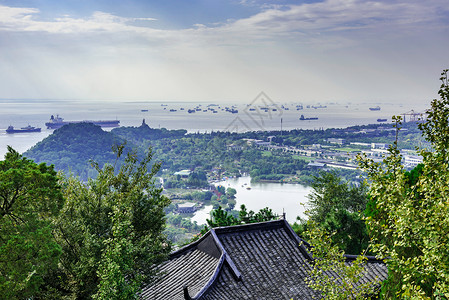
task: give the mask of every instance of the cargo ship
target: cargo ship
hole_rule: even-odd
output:
[[[300,120],[318,120],[318,117],[304,117],[304,115],[301,115],[299,119]]]
[[[25,127],[23,127],[20,129],[14,129],[14,127],[12,126],[8,126],[7,130],[6,128],[6,133],[10,134],[17,133],[22,133],[37,132],[41,132],[41,128],[37,128],[29,125]]]
[[[50,121],[44,124],[46,125],[48,129],[57,129],[67,124],[80,123],[90,123],[103,127],[118,127],[120,122],[119,120],[94,120],[72,121],[66,121],[58,115],[55,118],[52,114],[50,120]]]

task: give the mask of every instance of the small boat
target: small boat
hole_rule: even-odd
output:
[[[249,187],[246,187],[247,190],[251,190],[251,187],[247,186]]]
[[[141,112],[148,112],[148,109],[142,109]]]
[[[379,111],[381,109],[380,106],[375,106],[377,107],[370,107],[369,110],[374,111]]]
[[[20,129],[14,129],[14,127],[12,126],[8,126],[7,130],[6,128],[6,133],[11,134],[16,133],[20,133],[37,132],[41,132],[41,128],[39,128],[33,127],[29,125],[25,127],[23,127]]]

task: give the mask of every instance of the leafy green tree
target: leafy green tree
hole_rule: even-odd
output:
[[[383,287],[383,298],[431,299],[449,299],[449,204],[448,200],[449,188],[449,90],[447,70],[442,73],[442,83],[439,93],[441,98],[433,100],[425,122],[419,125],[423,135],[431,144],[430,149],[421,149],[420,153],[423,157],[423,164],[412,173],[408,173],[401,164],[402,158],[395,142],[389,149],[389,155],[384,159],[383,164],[373,162],[365,157],[360,158],[361,167],[366,171],[371,182],[369,194],[370,198],[367,211],[367,225],[373,240],[373,248],[379,256],[387,258],[389,276]],[[394,119],[399,123],[400,117]]]
[[[226,196],[230,199],[235,198],[236,193],[237,193],[236,189],[229,187],[226,190]]]
[[[218,209],[216,209],[211,212],[212,218],[206,220],[207,224],[212,228],[214,227],[227,226],[236,225],[240,224],[240,221],[236,218],[231,215],[230,215],[219,206]]]
[[[48,166],[43,163],[37,164],[21,155],[10,147],[8,147],[8,152],[5,156],[5,160],[0,162],[0,297],[5,299],[24,298],[30,298],[36,295],[43,282],[44,278],[50,270],[56,267],[62,249],[56,242],[52,234],[53,229],[51,221],[59,212],[63,204],[63,198],[56,174],[52,166]]]
[[[332,235],[316,222],[312,221],[308,221],[308,229],[305,233],[305,237],[309,243],[314,246],[311,249],[314,259],[312,268],[309,272],[309,277],[305,280],[309,286],[320,293],[319,299],[335,300],[358,299],[356,300],[369,299],[376,294],[376,287],[380,283],[378,279],[366,283],[362,283],[362,279],[365,273],[366,261],[366,256],[360,255],[352,262],[348,263],[343,251],[337,246],[331,237]]]
[[[251,210],[248,212],[245,205],[243,203],[240,208],[239,214],[239,218],[241,222],[249,224],[250,223],[263,222],[272,220],[277,219],[278,216],[273,213],[271,209],[267,207],[259,210],[259,212],[255,213],[255,212]]]
[[[309,200],[308,203],[309,209],[305,212],[309,220],[314,222],[320,226],[327,232],[332,232],[332,240],[339,248],[347,253],[356,254],[362,253],[368,246],[369,240],[364,219],[364,213],[368,199],[367,196],[367,188],[365,184],[357,186],[350,186],[345,182],[334,172],[321,172],[319,177],[315,177],[312,186],[312,192],[308,195]],[[298,232],[301,236],[307,229],[307,222],[302,220]]]
[[[273,213],[271,209],[267,208],[261,209],[259,212],[255,213],[252,211],[247,212],[245,205],[241,205],[241,211],[239,211],[239,216],[238,218],[227,212],[228,211],[223,210],[221,206],[218,206],[218,208],[211,211],[211,219],[206,220],[208,226],[204,226],[199,235],[192,239],[192,241],[196,240],[202,235],[206,233],[211,228],[225,226],[229,226],[252,223],[268,221],[276,219],[278,216]]]
[[[64,250],[60,260],[61,283],[59,288],[63,294],[78,298],[91,298],[94,294],[97,299],[118,299],[133,293],[138,286],[153,279],[152,266],[164,260],[170,251],[169,244],[162,232],[165,226],[164,208],[170,203],[169,199],[162,195],[162,190],[154,186],[153,176],[158,172],[161,164],[155,163],[149,171],[148,166],[153,158],[150,150],[146,157],[140,162],[132,152],[128,153],[124,163],[117,171],[114,165],[107,164],[101,169],[96,163],[94,166],[98,173],[97,177],[85,183],[71,177],[63,181],[63,192],[66,199],[66,204],[56,222],[56,238]],[[123,145],[115,149],[118,161],[123,152]]]
[[[105,246],[103,251],[97,274],[100,279],[97,293],[93,295],[93,299],[136,299],[140,284],[143,278],[138,274],[132,278],[127,278],[128,274],[132,273],[135,266],[133,255],[136,251],[135,246],[132,242],[134,235],[133,226],[130,220],[129,212],[114,205],[113,211],[110,215],[112,220],[112,232],[111,237],[102,242]]]

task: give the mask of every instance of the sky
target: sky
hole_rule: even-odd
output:
[[[269,1],[247,0],[164,0],[0,0],[0,99],[70,99],[116,101],[170,101],[249,102],[263,90],[271,99],[281,102],[341,102],[380,103],[387,102],[410,103],[429,102],[438,95],[440,71],[449,67],[449,5],[447,0],[377,0],[369,1],[349,0],[297,1],[277,0]]]

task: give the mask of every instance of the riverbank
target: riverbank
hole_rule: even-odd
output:
[[[307,195],[312,191],[311,187],[299,184],[289,184],[266,182],[251,183],[251,176],[242,176],[244,177],[232,178],[214,183],[215,187],[221,185],[227,188],[230,187],[236,189],[237,193],[235,196],[236,204],[235,209],[239,210],[241,205],[244,204],[248,210],[258,211],[263,208],[268,207],[272,209],[274,213],[279,215],[286,214],[286,219],[291,223],[295,222],[298,216],[303,217],[306,209],[306,205],[308,201]],[[213,207],[209,205],[197,211],[192,218],[192,222],[195,221],[199,224],[205,224],[207,218],[211,218],[209,214]]]

